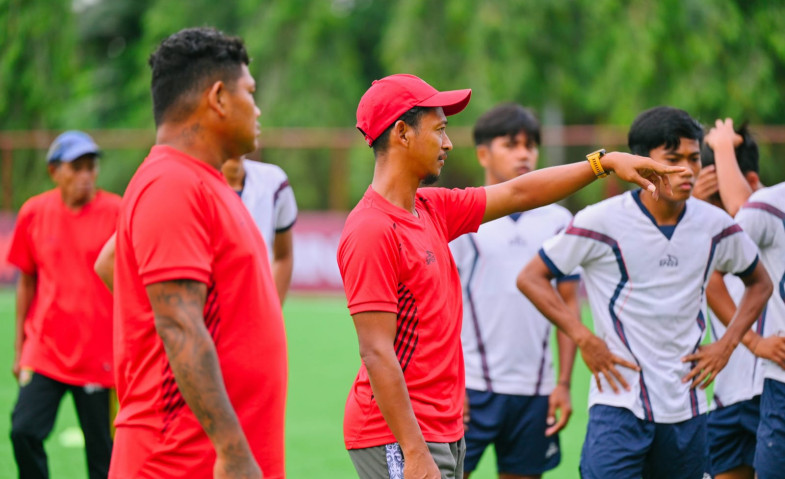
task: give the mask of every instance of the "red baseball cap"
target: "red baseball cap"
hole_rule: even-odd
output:
[[[462,111],[470,101],[471,89],[466,89],[440,92],[421,79],[413,75],[405,74],[395,74],[375,81],[362,97],[358,105],[356,126],[364,136],[369,146],[391,125],[402,115],[407,111],[416,106],[427,107],[442,107],[446,116],[454,115]]]

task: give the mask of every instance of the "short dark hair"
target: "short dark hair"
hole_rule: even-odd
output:
[[[702,144],[704,133],[703,129],[699,122],[690,116],[686,111],[672,107],[658,106],[645,111],[638,115],[630,127],[628,138],[628,145],[632,153],[643,156],[649,156],[650,151],[663,145],[668,149],[674,149],[679,147],[681,137],[696,140]]]
[[[522,132],[526,134],[527,140],[536,146],[540,145],[541,136],[540,123],[532,110],[515,103],[503,103],[489,110],[479,117],[473,129],[473,134],[475,146],[487,145],[497,137],[508,137],[512,138]]]
[[[758,146],[751,133],[746,122],[736,129],[736,133],[743,137],[743,143],[734,149],[737,162],[742,173],[752,172],[759,173],[759,151]],[[701,162],[704,167],[715,163],[714,151],[708,144],[704,143],[701,150]]]
[[[249,64],[249,58],[242,40],[238,37],[228,36],[213,28],[202,27],[184,29],[170,36],[162,42],[148,60],[152,70],[151,89],[155,122],[157,126],[168,119],[179,119],[192,112],[195,105],[183,101],[187,95],[195,92],[220,79],[230,86],[241,74],[243,64]]]
[[[418,131],[421,119],[426,113],[435,109],[431,107],[421,107],[415,106],[406,112],[397,119],[379,135],[372,145],[373,151],[375,156],[386,152],[389,146],[389,140],[392,129],[397,121],[402,121],[413,128],[416,131]]]

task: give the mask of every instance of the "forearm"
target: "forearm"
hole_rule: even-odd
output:
[[[596,179],[588,162],[584,161],[575,163],[539,169],[500,184],[486,187],[486,193],[488,198],[486,210],[483,221],[489,221],[515,212],[533,209],[556,202],[570,195],[584,187]],[[493,198],[502,194],[511,194],[511,201],[497,201]],[[499,207],[491,209],[491,204]]]
[[[146,287],[153,311],[156,330],[162,340],[169,363],[182,396],[212,442],[220,459],[225,462],[242,464],[251,454],[246,438],[226,392],[214,343],[205,326],[203,314],[206,297],[206,285],[192,280],[178,280],[152,284]]]
[[[174,327],[159,332],[163,340],[168,360],[183,399],[197,418],[219,454],[225,457],[240,454],[247,454],[249,448],[245,436],[226,392],[214,344],[207,331],[185,332]]]
[[[107,241],[102,248],[94,264],[94,270],[98,276],[111,292],[113,292],[113,280],[116,244],[116,232]]]
[[[17,284],[16,297],[15,336],[14,345],[15,361],[19,360],[24,342],[26,338],[25,335],[24,325],[35,295],[37,284],[36,276],[21,272]]]
[[[754,336],[747,334],[755,320],[759,317],[769,298],[772,292],[772,285],[767,273],[760,263],[749,277],[744,279],[745,285],[745,292],[721,340],[727,341],[735,348],[745,335],[748,337],[747,341],[754,341]]]
[[[571,379],[577,348],[576,343],[569,338],[561,329],[557,329],[557,344],[559,351],[559,370],[558,383],[570,387]],[[581,320],[580,306],[577,295],[579,282],[577,281],[565,281],[558,284],[557,289],[562,299],[569,310],[579,322]]]
[[[732,216],[736,214],[752,193],[752,189],[740,169],[736,159],[734,147],[731,142],[723,142],[714,146],[714,153],[719,195],[727,212]]]
[[[592,334],[580,320],[580,316],[575,313],[554,290],[550,282],[550,277],[545,274],[547,269],[540,259],[536,257],[518,276],[517,285],[519,289],[545,317],[549,320],[570,339],[576,344],[580,344],[580,341],[588,335]]]
[[[427,452],[427,446],[413,410],[401,367],[396,358],[393,349],[388,352],[375,352],[363,356],[363,361],[367,369],[374,397],[385,420],[400,446],[404,455]]]
[[[290,256],[280,259],[274,259],[272,266],[273,277],[281,305],[283,304],[288,292],[291,282],[293,267],[293,258]]]

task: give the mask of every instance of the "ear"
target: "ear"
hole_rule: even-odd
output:
[[[51,179],[56,182],[56,177],[59,169],[62,165],[62,163],[58,165],[51,164],[47,164],[47,167],[48,173]]]
[[[220,116],[223,117],[227,115],[227,91],[225,83],[219,80],[212,84],[205,94],[205,97],[208,108],[216,113]]]
[[[752,189],[754,191],[758,189],[762,186],[760,180],[758,173],[753,171],[749,171],[744,174],[745,178]]]
[[[478,162],[483,168],[487,168],[489,159],[491,154],[490,149],[487,145],[481,144],[476,147],[476,154]]]
[[[394,125],[390,135],[392,140],[404,146],[408,147],[409,142],[413,133],[413,129],[408,126],[404,121],[398,120]]]

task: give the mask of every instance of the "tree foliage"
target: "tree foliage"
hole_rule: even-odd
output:
[[[785,125],[785,7],[781,2],[748,2],[740,0],[663,0],[656,2],[623,2],[619,0],[554,0],[550,1],[446,0],[440,2],[363,0],[301,0],[260,2],[256,0],[191,1],[159,0],[0,0],[0,129],[152,128],[147,59],[160,40],[183,27],[207,24],[244,38],[252,59],[251,70],[257,80],[263,127],[320,126],[352,127],[358,99],[373,80],[395,72],[415,73],[441,89],[472,87],[474,97],[467,110],[450,123],[469,126],[482,111],[501,101],[516,100],[542,112],[549,108],[567,123],[628,124],[640,110],[663,103],[684,108],[708,125],[719,116],[760,123]],[[272,159],[297,158],[315,166],[325,162],[327,152],[286,152]],[[286,166],[306,181],[313,168]],[[320,176],[325,167],[314,166]],[[467,154],[463,167],[473,160]]]

